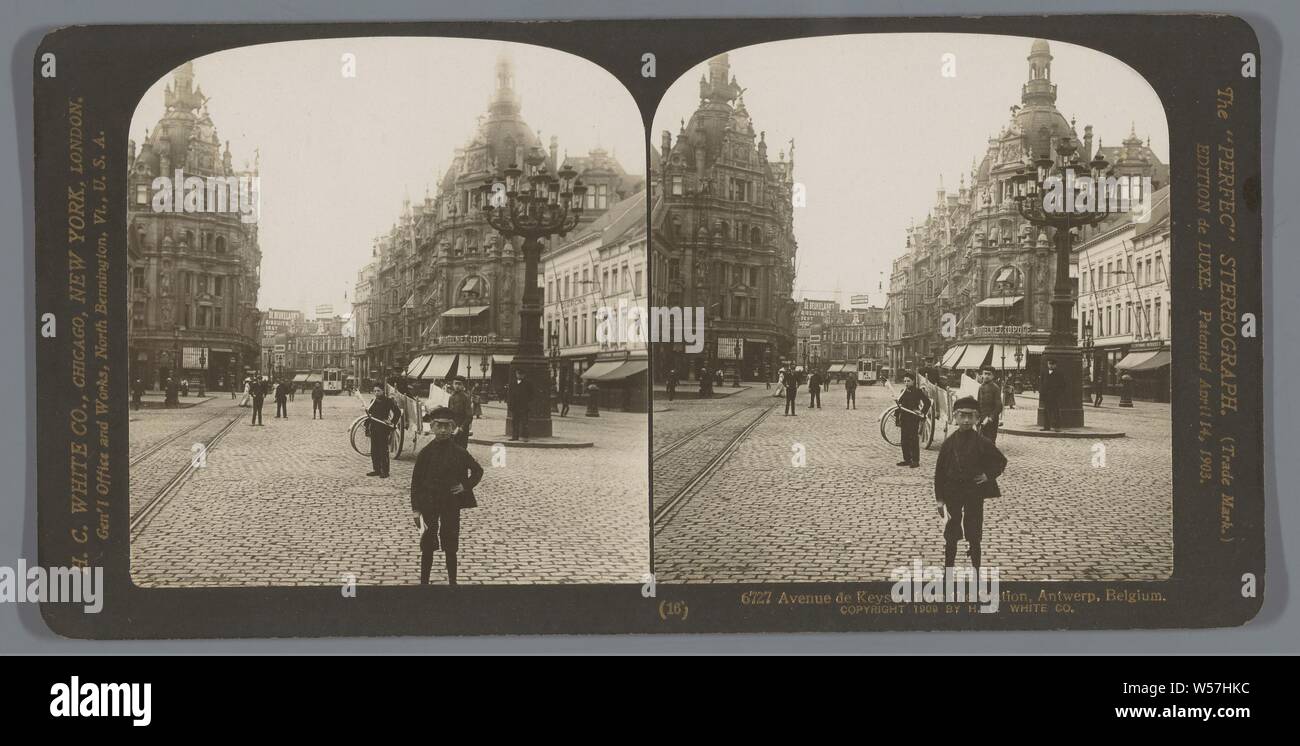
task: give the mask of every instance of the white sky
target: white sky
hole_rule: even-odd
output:
[[[906,229],[913,218],[919,223],[934,203],[939,182],[955,194],[961,173],[969,174],[972,158],[982,159],[989,138],[1010,122],[1010,106],[1020,103],[1021,86],[1027,79],[1030,38],[955,34],[882,34],[840,36],[767,43],[729,52],[729,61],[757,132],[766,130],[770,160],[795,139],[795,179],[807,188],[807,206],[795,210],[795,234],[799,244],[795,297],[833,299],[837,289],[845,307],[854,293],[869,293],[871,305],[884,305],[891,260],[903,252]],[[1156,94],[1145,80],[1118,60],[1086,48],[1049,40],[1052,56],[1052,80],[1058,87],[1057,109],[1068,119],[1076,117],[1079,137],[1088,123],[1105,146],[1119,146],[1133,123],[1163,162],[1169,163],[1167,121]],[[698,106],[698,79],[707,69],[704,61],[672,85],[657,110],[651,142],[657,148],[664,128],[677,137],[681,118],[688,119]],[[957,77],[940,76],[943,54],[956,54]]]
[[[432,38],[359,38],[275,43],[225,51],[194,60],[195,81],[210,98],[209,109],[220,139],[230,141],[234,165],[241,169],[260,148],[262,283],[257,307],[301,310],[312,319],[317,304],[332,303],[337,314],[349,311],[358,270],[370,259],[372,239],[397,221],[405,194],[418,203],[450,164],[454,149],[469,140],[495,86],[494,67],[498,51],[508,47],[514,60],[516,90],[522,95],[522,115],[532,130],[542,130],[543,144],[558,135],[560,154],[584,155],[597,144],[614,153],[629,173],[644,173],[644,134],[639,112],[629,93],[605,70],[580,58],[540,47],[493,41]],[[139,144],[164,113],[163,90],[171,74],[151,87],[136,109],[130,134]],[[343,78],[341,57],[346,51],[356,55],[356,78]]]

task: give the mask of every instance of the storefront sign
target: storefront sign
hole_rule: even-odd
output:
[[[437,341],[438,345],[451,344],[460,344],[477,345],[493,343],[499,341],[497,335],[493,334],[487,335],[458,335],[438,336]]]
[[[1032,326],[1028,325],[1021,326],[978,326],[974,328],[973,335],[978,336],[1008,337],[1023,336],[1029,335],[1034,331]]]

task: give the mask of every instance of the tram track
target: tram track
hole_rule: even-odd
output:
[[[129,467],[135,467],[140,463],[162,450],[184,436],[211,422],[229,414],[224,412],[219,412],[184,429],[160,440],[132,456],[129,461]]]
[[[178,492],[198,467],[192,458],[187,457],[185,462],[149,500],[132,514],[129,524],[130,537],[133,542],[142,534],[152,520]],[[226,435],[230,433],[242,418],[243,414],[236,414],[232,417],[228,412],[207,419],[195,426],[187,429],[166,440],[157,450],[204,425],[222,417],[231,417],[225,424],[203,443],[205,458]],[[142,454],[142,458],[152,454]],[[138,461],[132,460],[132,466]]]
[[[686,481],[675,489],[665,501],[654,506],[653,524],[655,535],[668,525],[680,510],[699,489],[727,460],[775,408],[775,404],[763,404],[745,408],[700,427],[670,444],[654,455],[653,464],[659,464],[662,457],[666,456],[737,416],[756,409],[761,410],[708,458],[702,467],[694,470]]]

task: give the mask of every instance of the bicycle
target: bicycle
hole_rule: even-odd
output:
[[[917,414],[911,410],[905,410],[896,404],[883,411],[880,420],[880,431],[883,438],[891,445],[897,447],[902,445],[902,429],[899,423],[900,410]],[[920,415],[921,419],[919,427],[919,442],[922,448],[928,449],[933,442],[935,431],[935,419],[934,410],[932,406],[927,413]]]
[[[369,420],[379,423],[390,428],[389,441],[389,454],[391,459],[395,460],[401,455],[404,443],[405,415],[400,416],[395,424],[389,423],[370,417],[368,413],[364,413],[353,422],[349,430],[350,444],[359,455],[370,457],[370,438],[365,432],[365,423]]]

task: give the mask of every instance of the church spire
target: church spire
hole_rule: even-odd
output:
[[[489,109],[492,116],[511,116],[519,113],[521,106],[521,100],[515,88],[515,82],[512,58],[506,50],[502,49],[498,54],[495,65],[495,89],[489,105]]]

